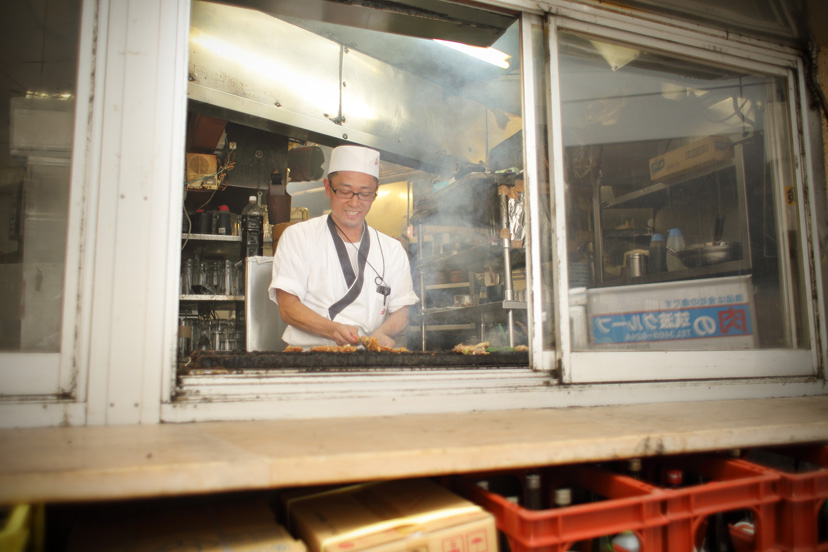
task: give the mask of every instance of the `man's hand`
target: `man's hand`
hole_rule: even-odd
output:
[[[359,343],[359,334],[358,329],[354,326],[338,323],[334,323],[333,333],[330,337],[332,339],[339,345],[351,344],[352,345]]]
[[[409,307],[405,306],[392,313],[373,333],[371,336],[377,338],[379,345],[385,347],[394,348],[396,344],[395,340],[391,336],[397,336],[407,328],[409,317]]]
[[[378,330],[371,335],[371,337],[376,338],[379,346],[383,347],[394,348],[396,344],[394,339]]]
[[[335,341],[337,345],[356,344],[360,341],[357,327],[340,323],[334,322],[316,313],[306,306],[294,295],[277,288],[277,298],[281,317],[285,323],[296,327],[304,331]]]

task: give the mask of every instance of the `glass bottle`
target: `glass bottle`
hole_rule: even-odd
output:
[[[554,490],[554,507],[559,508],[570,506],[572,503],[572,492],[570,488],[559,488]]]
[[[735,552],[736,549],[731,536],[729,528],[723,513],[719,512],[708,517],[705,538],[702,545],[702,552]]]
[[[234,277],[235,271],[232,261],[225,259],[222,274],[223,280],[222,289],[222,293],[226,295],[234,295],[235,287]]]
[[[198,336],[195,347],[196,350],[211,350],[211,345],[209,327],[209,322],[204,319],[200,319],[194,327]]]
[[[641,474],[642,470],[642,463],[641,458],[631,458],[633,459],[628,459],[627,464],[628,475],[633,478],[637,480],[641,480],[642,478]]]
[[[539,510],[543,509],[542,500],[542,482],[540,473],[529,473],[525,475],[523,491],[523,507],[532,510]]]
[[[818,542],[823,543],[828,541],[828,500],[826,500],[819,509],[817,517],[817,522]]]
[[[263,215],[263,238],[272,238],[272,225],[269,220],[269,211],[266,205],[262,207]]]
[[[193,328],[183,319],[179,321],[178,338],[178,356],[180,361],[186,359],[192,351],[192,340]]]
[[[185,261],[182,273],[180,295],[193,295],[193,259],[188,257]]]

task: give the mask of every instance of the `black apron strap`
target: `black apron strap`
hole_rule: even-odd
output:
[[[360,245],[358,259],[358,275],[354,274],[353,268],[344,242],[337,232],[336,225],[329,214],[327,222],[342,270],[345,281],[349,288],[346,294],[329,308],[329,317],[332,321],[341,311],[354,302],[361,292],[364,280],[364,271],[370,246],[370,237],[365,222],[362,241]]]

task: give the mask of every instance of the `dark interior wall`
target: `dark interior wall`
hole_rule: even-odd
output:
[[[236,147],[234,158],[235,166],[228,174],[230,185],[240,187],[267,192],[274,171],[284,174],[287,167],[288,139],[280,135],[234,123],[228,123],[225,130],[227,145],[235,141]]]

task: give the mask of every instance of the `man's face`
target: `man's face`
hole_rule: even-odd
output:
[[[330,201],[331,215],[338,226],[345,231],[349,230],[362,229],[365,217],[370,210],[374,199],[368,201],[359,199],[356,195],[348,199],[342,198],[332,190],[342,193],[346,192],[367,193],[371,194],[376,193],[378,186],[376,179],[366,173],[347,171],[339,171],[333,175],[332,181],[325,180],[325,189]]]

